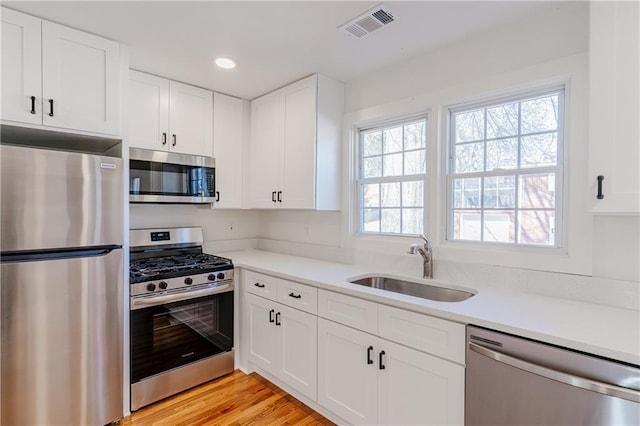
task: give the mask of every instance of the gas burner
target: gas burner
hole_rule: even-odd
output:
[[[153,257],[138,259],[132,259],[130,262],[130,283],[132,284],[154,280],[159,280],[169,278],[220,271],[233,268],[232,260],[203,253],[193,254]]]

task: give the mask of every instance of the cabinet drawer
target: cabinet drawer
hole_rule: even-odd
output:
[[[316,315],[317,313],[317,288],[302,284],[286,280],[279,279],[277,289],[277,298],[276,300],[284,304],[301,310]]]
[[[378,335],[389,340],[435,355],[460,364],[465,365],[465,326],[460,324],[428,316],[383,305],[379,305],[378,314]]]
[[[277,278],[270,276],[250,271],[244,270],[243,273],[243,280],[246,291],[272,300],[276,300]]]
[[[376,303],[328,291],[319,290],[318,299],[318,315],[327,319],[349,326],[374,334],[377,334],[378,323],[377,318],[378,312],[378,308]]]

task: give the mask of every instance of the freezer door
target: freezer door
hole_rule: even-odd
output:
[[[19,146],[1,145],[1,252],[23,251],[74,247],[122,245],[122,227],[123,177],[122,162],[120,158]]]
[[[0,423],[4,426],[17,425],[104,425],[122,417],[122,326],[123,309],[122,294],[122,282],[123,254],[120,248],[104,254],[86,257],[10,263],[4,262],[0,265],[1,311],[1,412]]]

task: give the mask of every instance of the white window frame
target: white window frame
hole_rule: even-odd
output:
[[[426,233],[428,220],[429,210],[428,198],[430,181],[430,155],[429,151],[430,143],[430,116],[428,112],[419,113],[369,122],[365,125],[361,125],[354,128],[355,144],[355,195],[354,234],[359,237],[414,238],[421,234],[395,233],[364,231],[362,220],[362,196],[361,192],[364,184],[369,183],[409,182],[419,180],[423,182],[423,203],[422,234]],[[363,132],[406,124],[424,119],[425,125],[425,134],[425,172],[421,174],[404,175],[370,178],[363,178],[363,141],[361,136]],[[405,153],[404,148],[400,153]],[[404,154],[403,156],[403,167],[404,165]],[[400,196],[402,200],[402,192]]]
[[[447,108],[446,123],[446,132],[447,136],[446,147],[447,158],[446,165],[446,186],[445,239],[448,243],[464,245],[473,245],[515,248],[533,248],[550,251],[566,248],[565,232],[566,222],[565,210],[566,198],[564,194],[565,181],[564,176],[568,167],[566,159],[565,121],[567,88],[565,84],[560,84],[528,91],[524,91],[507,96],[487,98],[473,102],[452,105]],[[455,143],[452,122],[452,114],[459,112],[492,107],[510,103],[524,101],[528,99],[549,95],[558,93],[557,164],[553,166],[507,169],[462,173],[455,173]],[[495,210],[514,210],[516,217],[514,225],[514,242],[503,242],[476,240],[454,239],[454,212],[453,183],[454,179],[503,176],[515,176],[538,173],[542,174],[555,172],[555,230],[554,244],[549,245],[539,244],[525,244],[518,242],[518,229],[517,214],[521,209],[517,206],[518,195],[518,186],[516,182],[515,194],[516,206],[512,209],[484,208],[472,209],[484,212]],[[483,154],[486,162],[487,149],[486,128],[483,149]],[[483,186],[481,182],[479,191],[481,203],[483,199]],[[480,231],[484,232],[481,224]],[[520,131],[516,137],[520,138]]]

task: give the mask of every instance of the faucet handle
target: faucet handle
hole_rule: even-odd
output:
[[[431,245],[431,243],[429,239],[428,239],[424,233],[423,232],[420,236],[425,242],[425,244],[430,245]]]

